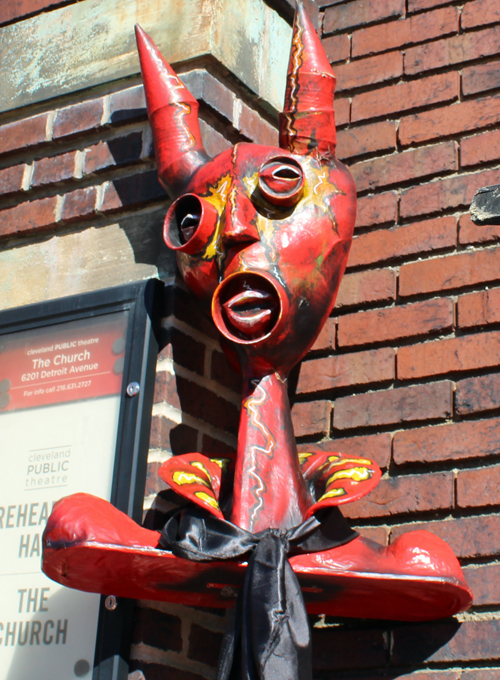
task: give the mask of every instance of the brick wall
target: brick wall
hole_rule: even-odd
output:
[[[500,6],[496,0],[359,0],[331,2],[316,0],[318,25],[338,79],[339,157],[350,165],[359,191],[357,232],[335,310],[310,354],[294,376],[293,420],[302,450],[311,445],[374,457],[385,473],[377,491],[345,510],[352,523],[368,537],[386,545],[408,529],[424,527],[448,541],[460,559],[476,596],[472,612],[430,625],[312,618],[316,679],[375,680],[398,678],[417,680],[500,680],[500,519],[497,513],[500,502],[500,311],[500,227],[474,227],[467,208],[477,188],[500,181]],[[152,275],[151,267],[164,278],[173,275],[173,260],[162,249],[158,235],[168,203],[157,181],[140,80],[131,79],[0,116],[0,255],[31,247],[25,268],[9,270],[8,258],[1,261],[12,280],[3,307],[34,301],[19,283],[19,273],[38,266],[36,254],[57,240],[71,239],[75,262],[60,288],[45,270],[38,297],[57,297],[72,291],[74,278],[90,277],[89,290]],[[179,283],[167,304],[163,326],[167,344],[159,357],[145,508],[161,511],[166,504],[156,469],[169,455],[194,450],[217,452],[235,448],[240,383],[227,366],[213,331]],[[212,680],[226,613],[142,601],[137,608],[131,670],[147,679]],[[202,105],[203,131],[208,150],[214,154],[240,138],[275,144],[277,135],[265,113],[231,83],[207,74],[202,65],[185,78]],[[113,226],[126,233],[133,257],[112,255],[116,231],[100,256],[98,246],[85,258],[81,253],[90,234],[103,234]],[[27,14],[51,10],[57,3],[0,1],[0,23],[17,21]]]
[[[417,680],[494,680],[500,677],[499,518],[500,366],[500,267],[499,226],[476,227],[471,221],[467,209],[477,188],[500,182],[500,6],[496,0],[401,0],[334,2],[316,0],[322,22],[322,38],[338,78],[339,157],[350,166],[358,188],[359,204],[356,235],[336,308],[322,339],[300,368],[293,415],[302,450],[312,441],[323,448],[372,456],[385,471],[380,485],[366,498],[347,507],[345,514],[367,536],[387,545],[405,531],[424,528],[447,540],[460,559],[476,598],[471,612],[443,622],[420,625],[321,620],[315,634],[315,666],[318,678],[334,678],[333,668],[346,669],[342,678],[411,678]]]

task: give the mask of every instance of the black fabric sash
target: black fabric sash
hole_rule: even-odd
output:
[[[166,523],[160,539],[160,545],[180,557],[196,561],[239,559],[249,557],[243,587],[240,592],[223,641],[216,680],[311,680],[312,674],[310,631],[304,601],[298,580],[288,561],[288,556],[325,550],[347,543],[359,535],[350,528],[338,508],[334,507],[322,510],[298,526],[285,531],[270,529],[254,534],[248,532],[227,521],[219,519],[200,508],[190,505],[175,513]]]

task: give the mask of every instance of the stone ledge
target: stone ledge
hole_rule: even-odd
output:
[[[166,58],[174,65],[205,57],[214,59],[261,99],[279,111],[282,105],[292,28],[281,17],[261,0],[191,0],[187,3],[179,0],[84,0],[78,3],[27,19],[0,29],[1,92],[0,111],[7,111],[62,95],[138,74],[139,66],[133,28],[137,22],[151,35]]]

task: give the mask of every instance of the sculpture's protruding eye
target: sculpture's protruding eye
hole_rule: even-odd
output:
[[[218,213],[215,207],[204,199],[194,194],[187,194],[174,201],[167,213],[164,224],[164,239],[169,248],[190,254],[195,254],[205,248],[214,232],[218,218]]]
[[[270,202],[275,205],[288,207],[293,205],[298,202],[302,194],[304,186],[304,175],[300,164],[293,159],[288,157],[278,157],[266,161],[261,167],[259,171],[259,188],[264,197]]]

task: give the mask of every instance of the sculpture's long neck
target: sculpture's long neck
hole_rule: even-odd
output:
[[[308,492],[301,473],[291,419],[289,403],[285,381],[276,374],[257,379],[246,378],[244,387],[239,429],[233,505],[231,521],[241,527],[253,533],[269,528],[287,529],[301,523],[309,504]]]

